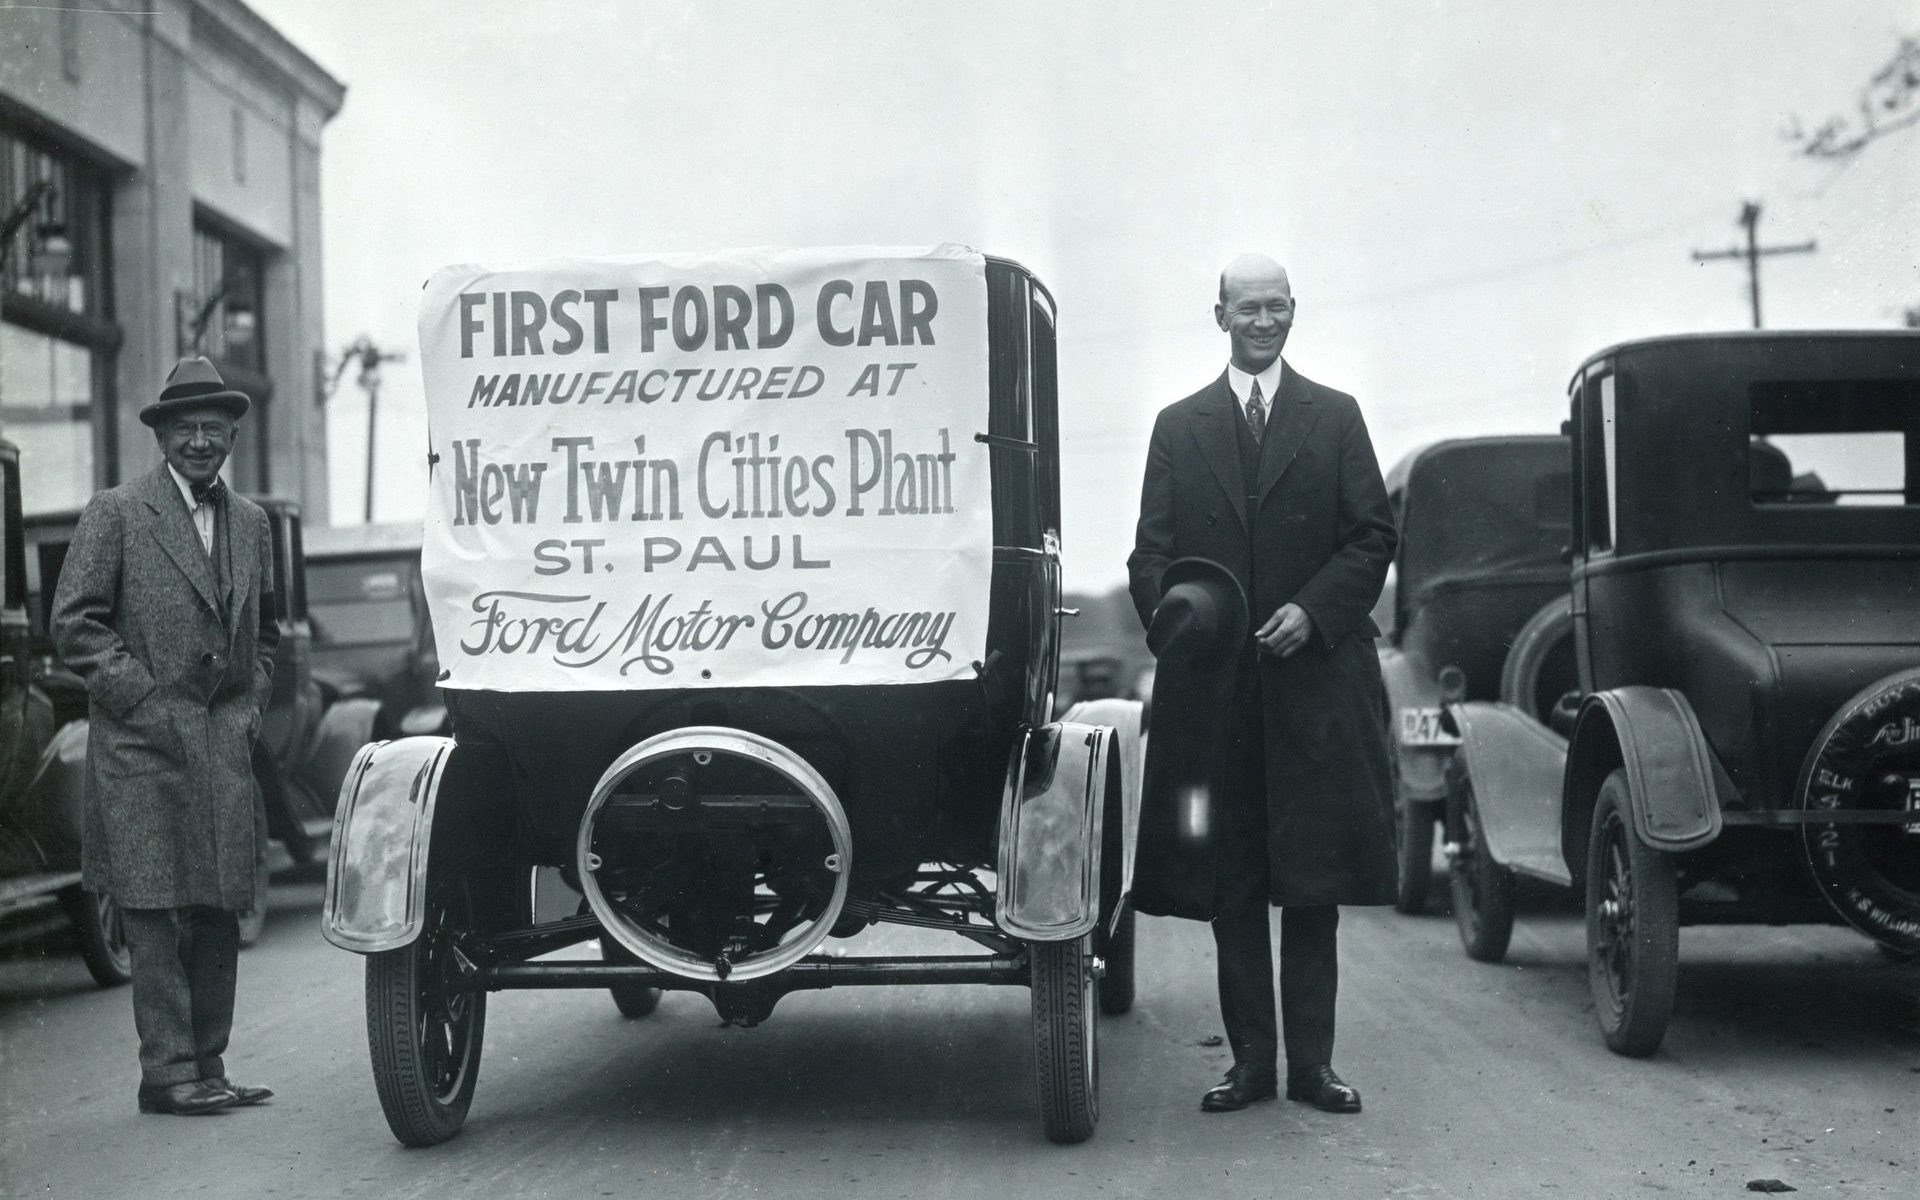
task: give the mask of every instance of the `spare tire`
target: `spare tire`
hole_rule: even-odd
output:
[[[1543,724],[1548,724],[1555,706],[1565,692],[1579,685],[1573,663],[1573,618],[1570,594],[1546,602],[1517,632],[1502,666],[1499,699],[1524,711]]]
[[[1801,772],[1796,792],[1802,808],[1814,813],[1823,810],[1908,812],[1910,821],[1868,824],[1810,821],[1802,826],[1806,859],[1821,893],[1847,923],[1897,952],[1920,952],[1920,668],[1882,678],[1848,700],[1817,736]]]

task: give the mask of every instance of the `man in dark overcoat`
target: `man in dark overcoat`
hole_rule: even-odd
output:
[[[1248,599],[1249,624],[1238,659],[1232,705],[1212,786],[1212,840],[1184,888],[1210,897],[1222,1017],[1235,1062],[1226,1079],[1202,1098],[1206,1111],[1231,1111],[1277,1095],[1277,1039],[1268,906],[1281,906],[1280,992],[1289,1097],[1335,1112],[1358,1112],[1361,1098],[1333,1072],[1338,905],[1391,904],[1396,882],[1391,784],[1382,727],[1383,691],[1370,616],[1396,545],[1395,526],[1369,435],[1354,398],[1303,377],[1280,358],[1296,313],[1287,273],[1270,258],[1243,255],[1222,272],[1215,320],[1230,339],[1230,365],[1214,382],[1160,412],[1151,438],[1134,550],[1129,560],[1131,592],[1143,624],[1151,624],[1167,565],[1180,558],[1212,559],[1233,573]],[[1155,737],[1200,736],[1201,730],[1156,729]]]
[[[94,496],[83,511],[56,588],[50,620],[57,653],[87,684],[90,720],[82,884],[117,901],[123,915],[132,963],[132,993],[142,1075],[137,1097],[140,1111],[194,1115],[265,1100],[271,1091],[229,1082],[223,1063],[234,1008],[239,915],[256,897],[256,795],[249,757],[270,692],[277,625],[261,620],[263,594],[271,585],[270,531],[262,508],[226,489],[219,476],[249,402],[245,394],[228,389],[208,359],[181,361],[140,418],[155,431],[163,459],[150,473]]]

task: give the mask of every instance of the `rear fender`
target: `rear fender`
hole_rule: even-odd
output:
[[[72,721],[56,730],[36,761],[31,780],[10,817],[19,820],[35,837],[56,866],[78,866],[82,844],[86,790],[86,766],[90,725],[86,719]]]
[[[373,739],[373,728],[380,709],[379,701],[370,699],[342,699],[329,706],[322,716],[299,772],[316,795],[324,799],[338,796],[358,751]]]
[[[1648,846],[1669,853],[1691,850],[1715,841],[1723,828],[1711,752],[1690,705],[1679,691],[1634,685],[1589,695],[1582,706],[1572,736],[1562,800],[1562,849],[1577,881],[1583,876],[1593,809],[1602,783],[1613,769],[1624,766],[1636,833]]]
[[[1106,726],[1113,731],[1111,752],[1118,761],[1120,784],[1104,817],[1101,875],[1101,920],[1111,934],[1125,900],[1131,893],[1137,843],[1145,759],[1144,706],[1137,700],[1110,698],[1075,704],[1064,717],[1068,722]]]
[[[1441,708],[1444,703],[1432,665],[1425,656],[1387,647],[1379,652],[1379,661],[1386,697],[1386,712],[1382,714],[1390,753],[1395,756],[1398,778],[1396,805],[1413,802],[1438,802],[1444,799],[1446,788],[1445,771],[1453,750],[1449,747],[1405,746],[1396,732],[1403,708]]]
[[[418,737],[365,745],[355,756],[340,787],[329,854],[322,933],[335,946],[365,955],[408,945],[418,936],[424,916],[430,856],[464,859],[486,843],[488,817],[505,813],[510,768],[503,751],[494,746],[457,744],[449,737]]]
[[[1551,850],[1539,851],[1557,841],[1551,823],[1560,819],[1563,775],[1568,755],[1568,741],[1513,705],[1498,702],[1470,701],[1450,706],[1449,711],[1464,740],[1458,751],[1471,784],[1482,837],[1493,860],[1504,866],[1521,866],[1539,875],[1558,876],[1557,864],[1535,861],[1551,857]]]
[[[996,924],[1008,934],[1030,941],[1053,942],[1073,940],[1093,930],[1102,914],[1102,850],[1106,813],[1121,804],[1121,766],[1113,749],[1114,731],[1105,726],[1060,722],[1023,730],[1011,754],[1000,822]]]

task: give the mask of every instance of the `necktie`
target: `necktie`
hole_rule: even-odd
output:
[[[211,480],[203,482],[192,482],[189,487],[196,504],[210,503],[218,504],[225,500],[227,491],[226,484],[217,476]]]
[[[1259,381],[1256,377],[1252,382],[1245,408],[1246,416],[1251,433],[1257,442],[1263,438],[1266,415]]]

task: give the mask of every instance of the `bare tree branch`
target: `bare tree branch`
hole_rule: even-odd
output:
[[[1794,117],[1783,136],[1798,147],[1799,155],[1819,159],[1846,159],[1872,142],[1920,122],[1920,38],[1904,37],[1890,62],[1873,76],[1857,97],[1855,115],[1832,117],[1808,133]]]

